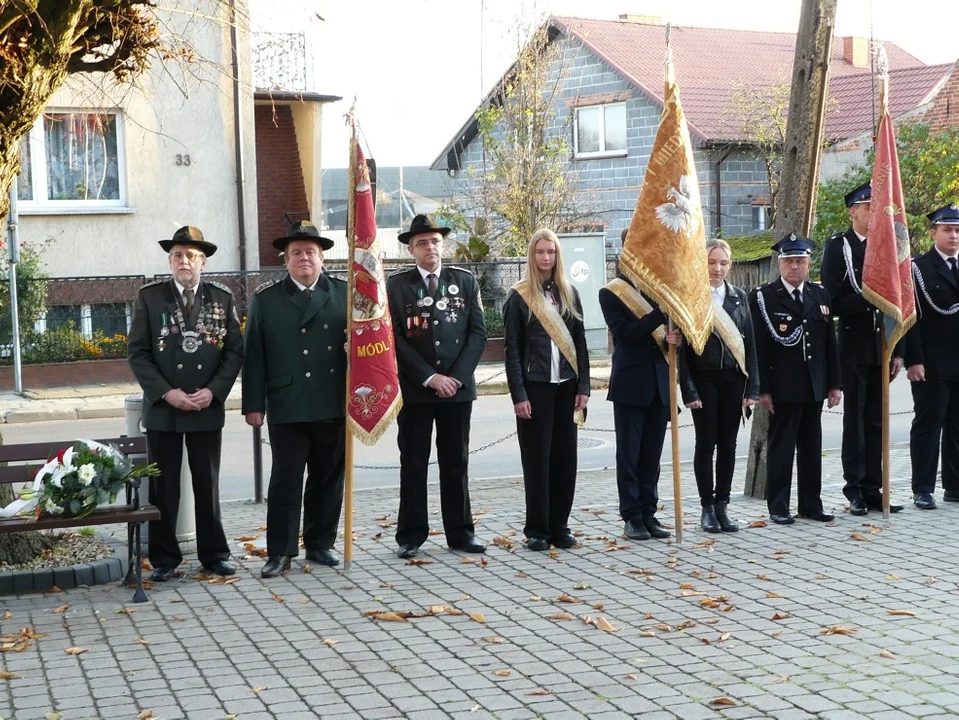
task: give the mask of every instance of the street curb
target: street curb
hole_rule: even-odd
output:
[[[4,422],[12,424],[15,423],[27,423],[45,421],[53,421],[76,420],[78,416],[77,409],[70,410],[52,410],[42,411],[20,410],[11,410],[4,415]]]

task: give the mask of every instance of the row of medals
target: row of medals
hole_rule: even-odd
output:
[[[202,342],[201,335],[209,329],[212,343],[226,335],[226,328],[221,322],[226,316],[225,310],[220,303],[213,303],[212,307],[208,305],[202,306],[195,330],[186,330],[182,308],[178,306],[174,321],[167,325],[165,321],[160,330],[160,337],[157,345],[160,352],[164,351],[167,345],[166,338],[171,334],[182,334],[181,347],[183,351],[189,354],[195,353],[199,348]]]

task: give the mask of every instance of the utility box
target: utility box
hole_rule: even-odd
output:
[[[606,262],[605,233],[558,234],[562,249],[565,274],[579,293],[582,305],[587,346],[591,355],[608,355],[608,340],[607,329],[598,298],[599,291],[606,283]]]

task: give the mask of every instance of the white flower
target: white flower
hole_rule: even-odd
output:
[[[44,508],[45,512],[52,514],[59,514],[63,511],[59,506],[53,503],[48,499],[45,501]]]
[[[63,467],[67,472],[73,469],[72,460],[73,462],[74,451],[72,445],[64,452],[61,463]]]
[[[83,485],[89,485],[96,475],[96,471],[94,465],[91,463],[85,463],[78,469],[78,478]]]

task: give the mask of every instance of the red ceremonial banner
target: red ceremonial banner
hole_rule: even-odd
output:
[[[392,328],[386,292],[385,276],[376,235],[375,213],[368,167],[361,149],[354,139],[352,172],[355,190],[354,220],[355,234],[350,240],[350,256],[352,260],[349,271],[352,324],[350,340],[350,360],[347,404],[348,420],[352,433],[367,445],[374,444],[394,419],[402,406]]]
[[[871,189],[870,218],[862,276],[862,296],[883,312],[885,317],[887,347],[892,348],[916,321],[916,311],[909,238],[893,122],[887,111],[881,117],[875,145],[875,159]]]

